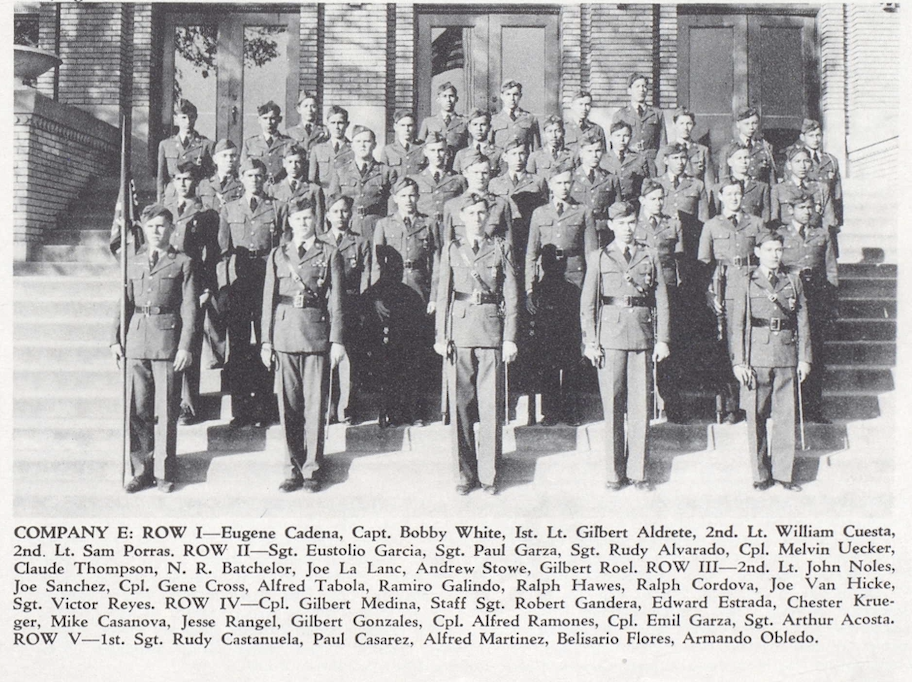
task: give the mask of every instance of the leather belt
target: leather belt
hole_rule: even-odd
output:
[[[601,296],[601,302],[605,305],[611,305],[625,307],[654,307],[654,299],[645,297],[635,296]]]
[[[500,297],[492,293],[484,293],[479,291],[475,291],[471,293],[455,292],[454,297],[455,300],[464,301],[469,301],[472,305],[495,304],[500,304]]]
[[[417,260],[413,260],[404,260],[403,265],[404,269],[418,269],[421,265],[422,261]]]
[[[178,312],[177,309],[166,306],[155,306],[149,304],[142,306],[135,306],[135,314],[152,315],[174,314]]]
[[[288,305],[297,308],[319,308],[323,306],[320,299],[307,296],[302,293],[294,296],[280,295],[277,297],[278,303]]]
[[[346,289],[345,292],[347,296],[356,296],[360,294],[360,290],[356,288],[351,288],[353,289]]]
[[[252,259],[258,258],[262,258],[268,256],[272,249],[269,248],[260,250],[251,250],[241,248],[243,249],[237,249],[235,253],[242,256]]]
[[[719,259],[722,264],[738,267],[745,267],[750,265],[750,257],[743,257],[738,256],[725,259]]]
[[[793,320],[786,318],[761,318],[751,317],[751,326],[755,328],[767,328],[771,331],[775,332],[785,330],[791,330],[795,328],[795,324]]]
[[[582,252],[577,249],[561,249],[555,248],[555,256],[558,260],[562,260],[574,257],[581,256]]]

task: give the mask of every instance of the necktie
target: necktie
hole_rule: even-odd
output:
[[[158,261],[158,253],[157,251],[153,251],[150,256],[150,270],[154,269],[154,268]]]
[[[305,131],[307,136],[310,136],[312,132],[312,124],[308,122],[305,126]]]
[[[408,216],[407,216],[403,218],[403,222],[405,227],[407,231],[411,229],[412,219]]]
[[[434,174],[433,176],[435,184],[439,183],[440,177],[440,172],[438,171],[439,172],[434,172]]]
[[[335,141],[334,143],[333,141],[333,149],[335,154],[338,154],[340,146],[339,142]]]
[[[444,115],[443,120],[445,126],[449,126],[451,120],[451,116],[449,114],[445,114],[447,115]]]
[[[511,111],[509,115],[509,117],[511,121],[515,121],[516,119],[516,115],[515,111]]]
[[[178,205],[178,216],[182,216],[186,207],[186,203],[182,200]]]
[[[680,182],[679,177],[674,177],[673,182],[673,189],[676,190],[678,189]]]
[[[812,159],[814,163],[815,164],[819,164],[820,160],[819,153],[815,150],[812,155]]]
[[[637,108],[637,115],[642,118],[643,114],[644,114],[644,108],[642,105],[638,105]]]
[[[265,138],[266,144],[267,146],[271,146],[273,142],[273,138],[269,137],[267,137]]]
[[[473,241],[472,245],[472,249],[473,253],[477,255],[479,249],[479,245],[477,241]]]
[[[292,193],[293,193],[297,192],[298,184],[297,180],[293,179],[290,181],[290,185]]]
[[[749,138],[747,142],[747,146],[748,150],[752,151],[753,149],[754,143],[752,139],[753,138]]]
[[[305,255],[307,251],[306,247],[302,243],[298,248],[298,252],[299,258],[303,258]]]
[[[652,230],[656,230],[658,224],[657,217],[653,216],[649,218],[649,220]]]
[[[594,183],[594,170],[590,169],[587,174],[587,178],[590,183]]]
[[[739,220],[738,219],[738,215],[734,213],[731,217],[731,221],[734,227],[737,229]]]
[[[479,142],[475,144],[475,148],[476,150],[479,154],[482,154],[482,144],[483,143]]]
[[[220,180],[220,189],[224,189],[230,177],[226,176]]]
[[[631,255],[630,250],[628,245],[623,246],[623,254],[624,258],[627,263],[630,263],[631,259]]]
[[[257,201],[256,197],[251,197],[250,202],[250,208],[251,212],[255,211],[258,205],[258,201]]]
[[[344,233],[339,233],[336,238],[336,245],[338,246],[340,245],[344,235],[342,234]]]
[[[769,271],[768,275],[768,279],[770,283],[771,286],[775,287],[776,284],[778,280],[778,278],[775,272],[771,271]]]
[[[622,151],[619,151],[617,155],[620,163],[623,164],[623,163],[625,159],[626,153]]]
[[[563,202],[558,202],[556,206],[556,211],[558,216],[562,215],[564,211],[564,206]]]

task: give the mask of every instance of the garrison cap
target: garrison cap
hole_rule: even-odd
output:
[[[636,214],[636,208],[631,202],[620,201],[611,205],[608,210],[608,216],[610,220],[615,220],[613,219],[628,217]]]
[[[787,160],[790,161],[800,154],[807,154],[810,158],[810,153],[808,149],[804,146],[799,144],[791,147],[787,150]]]
[[[595,144],[602,145],[602,140],[595,128],[591,128],[583,133],[579,140],[579,146],[581,147]]]
[[[730,159],[734,154],[740,151],[745,150],[749,151],[749,147],[739,142],[735,144],[729,146],[726,160]]]
[[[288,202],[287,207],[289,217],[290,216],[296,213],[308,210],[313,210],[314,206],[313,202],[309,197],[300,196],[302,197],[297,197]]]
[[[169,222],[173,222],[173,215],[170,210],[166,208],[163,204],[157,203],[156,203],[145,206],[141,213],[140,219],[143,224],[152,219],[159,217],[166,217]]]
[[[645,80],[649,84],[649,77],[641,73],[633,72],[628,76],[627,81],[627,88],[629,88],[638,80]]]
[[[643,181],[641,188],[640,196],[644,197],[658,190],[664,191],[664,186],[656,180],[651,178],[648,178]]]
[[[393,117],[394,123],[398,123],[401,120],[405,118],[412,118],[414,122],[416,118],[415,114],[410,110],[399,109],[395,112]]]
[[[335,115],[340,115],[344,116],[345,120],[349,120],[349,112],[341,106],[335,105],[331,105],[328,109],[326,115],[327,119],[328,118]]]
[[[490,158],[474,150],[464,157],[462,161],[462,166],[463,170],[480,163],[490,163]]]
[[[624,120],[620,120],[612,123],[610,127],[609,134],[613,134],[619,130],[626,129],[632,133],[632,126]]]
[[[197,107],[189,100],[185,99],[181,99],[178,103],[176,110],[177,113],[184,114],[196,118],[198,115]]]
[[[412,188],[419,192],[418,183],[410,177],[404,177],[400,179],[393,185],[392,190],[393,195],[396,195],[404,189]]]
[[[743,192],[744,188],[744,185],[742,181],[727,175],[725,175],[720,181],[718,185],[718,190],[721,194],[727,187],[734,186],[738,186]]]
[[[192,178],[195,180],[198,178],[199,168],[193,161],[183,161],[177,165],[176,170],[177,170],[177,174],[190,173]]]
[[[553,167],[552,168],[548,177],[552,179],[560,175],[567,173],[572,173],[575,167],[572,159],[568,158],[562,161]]]
[[[240,175],[248,171],[253,170],[260,170],[266,173],[267,171],[265,164],[258,158],[247,158],[242,164],[239,170]]]
[[[815,203],[814,197],[809,193],[805,191],[801,191],[796,193],[792,196],[788,198],[788,203],[793,206],[804,203]]]
[[[267,114],[273,112],[277,115],[281,116],[281,109],[279,105],[270,99],[269,101],[262,105],[257,108],[257,112],[258,116],[262,116]]]
[[[488,204],[487,198],[483,194],[472,192],[465,196],[461,209],[465,209],[483,202],[487,208]]]
[[[425,141],[425,146],[432,144],[438,144],[440,143],[447,144],[447,138],[443,134],[438,131],[432,131],[427,134]]]
[[[811,119],[804,119],[802,124],[801,133],[805,134],[821,129],[821,125],[818,121]]]
[[[354,203],[354,199],[348,195],[340,192],[336,192],[329,196],[326,205],[327,211],[333,206],[340,201],[344,201],[346,205],[350,210]]]
[[[758,109],[754,107],[748,107],[737,113],[736,119],[738,121],[742,121],[757,115],[758,119],[760,115]]]
[[[284,150],[282,159],[288,158],[292,156],[299,155],[303,158],[306,158],[307,154],[305,150],[301,147],[296,144],[294,145],[290,145]]]
[[[771,241],[778,241],[781,245],[784,241],[783,235],[776,231],[772,230],[763,230],[756,238],[755,246],[760,247],[765,243]]]
[[[562,131],[564,128],[564,124],[562,119],[558,116],[552,115],[547,115],[542,122],[542,130],[546,129],[550,126],[557,125]]]
[[[490,124],[491,116],[490,111],[478,108],[477,108],[472,110],[468,116],[466,117],[466,121],[469,122],[482,117],[486,119]]]
[[[373,130],[365,126],[361,125],[356,125],[352,127],[351,134],[352,139],[358,135],[365,133],[369,133],[374,140],[376,140],[376,136]]]
[[[307,99],[312,99],[316,100],[316,93],[311,92],[306,90],[301,90],[298,95],[296,104],[300,104]]]
[[[694,122],[696,117],[695,117],[694,113],[685,107],[680,107],[675,110],[673,117],[673,121],[677,121],[680,117],[689,117]]]
[[[217,141],[213,151],[213,155],[214,155],[227,150],[237,150],[237,147],[234,142],[226,138],[224,138]]]
[[[526,149],[526,142],[521,136],[517,135],[512,137],[505,143],[504,148],[504,152],[507,152],[513,149],[520,148]]]
[[[573,93],[571,97],[571,101],[588,97],[588,98],[592,99],[592,94],[587,90],[581,89]]]
[[[660,153],[665,157],[667,157],[679,154],[687,154],[687,147],[682,144],[678,143],[673,143],[665,146],[661,149]]]
[[[446,81],[437,87],[437,95],[447,91],[451,91],[458,96],[458,91],[454,84],[450,81]]]
[[[514,79],[507,79],[502,83],[501,88],[501,92],[504,92],[512,88],[518,88],[522,93],[522,84]]]

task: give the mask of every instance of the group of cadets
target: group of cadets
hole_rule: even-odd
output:
[[[173,488],[174,424],[198,421],[202,344],[206,342],[210,367],[224,367],[235,426],[283,424],[290,468],[281,490],[319,490],[325,424],[379,417],[379,426],[423,423],[435,414],[427,398],[442,387],[443,416],[451,421],[460,495],[479,487],[495,495],[504,420],[513,418],[519,393],[530,394],[530,422],[535,422],[535,395],[542,395],[542,425],[580,424],[580,394],[588,384],[600,388],[607,430],[606,486],[651,489],[646,467],[649,419],[687,420],[683,387],[694,372],[693,350],[705,338],[718,347],[715,382],[719,421],[735,424],[746,411],[756,488],[799,489],[792,481],[797,415],[822,422],[819,354],[833,313],[842,193],[837,161],[821,149],[821,125],[808,119],[778,168],[772,147],[761,137],[759,112],[749,107],[736,116],[737,137],[715,153],[692,138],[696,117],[683,107],[673,114],[674,141],[667,141],[664,112],[648,104],[649,79],[635,72],[627,81],[630,102],[615,113],[608,131],[589,119],[593,96],[584,90],[572,95],[567,118],[539,118],[521,108],[522,84],[510,79],[501,85],[501,111],[457,114],[458,92],[450,82],[438,86],[437,112],[420,123],[409,110],[393,115],[394,140],[378,152],[375,131],[350,123],[347,110],[330,105],[323,124],[314,94],[301,92],[297,106],[301,122],[281,133],[281,109],[272,101],[258,108],[261,131],[239,149],[228,139],[214,143],[195,131],[196,107],[184,99],[176,112],[177,134],[160,143],[157,202],[142,214],[146,247],[129,257],[128,344],[111,347],[131,365],[133,492],[152,485]],[[766,420],[775,422],[767,444]]]

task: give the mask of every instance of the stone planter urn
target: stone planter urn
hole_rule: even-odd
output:
[[[36,78],[52,68],[58,66],[62,61],[57,55],[40,49],[18,45],[14,47],[14,67],[15,89],[30,87]]]

